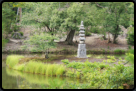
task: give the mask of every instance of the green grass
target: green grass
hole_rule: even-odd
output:
[[[22,56],[15,55],[11,55],[7,57],[6,63],[9,67],[15,69],[16,70],[32,73],[39,74],[43,74],[49,76],[63,75],[65,71],[65,69],[66,69],[64,65],[54,64],[45,64],[41,62],[37,61],[39,60],[32,59],[28,62],[24,62],[24,64],[17,64],[19,63],[19,59],[21,58],[25,58]]]
[[[30,60],[26,65],[24,71],[27,72],[34,73],[36,66],[37,68],[38,62],[32,61]]]
[[[42,69],[44,68],[44,64],[40,62],[39,64],[39,61],[36,67],[34,72],[39,74],[42,73]]]
[[[64,67],[66,66],[60,65],[56,72],[56,75],[61,75],[62,77],[62,75],[65,71],[66,68]]]
[[[48,64],[44,64],[44,65],[41,70],[41,74],[45,74],[46,73],[47,65]]]
[[[19,65],[15,65],[13,68],[13,69],[21,71],[23,71],[25,67],[25,64],[17,64]]]
[[[113,51],[115,52],[113,53],[124,53],[125,51],[126,50],[117,49]]]
[[[13,68],[17,63],[18,65],[19,59],[24,58],[24,56],[16,55],[9,55],[6,60],[6,65],[7,65],[11,68]]]
[[[103,63],[96,62],[92,62],[94,63],[87,61],[83,63],[81,62],[69,62],[68,60],[64,60],[61,62],[66,62],[68,63],[64,65],[62,64],[46,64],[39,62],[33,61],[35,60],[30,60],[30,61],[25,64],[26,65],[14,63],[13,69],[14,69],[27,72],[33,73],[37,73],[46,75],[47,77],[50,76],[63,76],[65,75],[69,77],[74,77],[88,80],[89,83],[90,81],[90,88],[96,88],[100,86],[101,83],[102,85],[101,89],[102,88],[119,88],[115,86],[115,84],[119,84],[117,85],[121,87],[123,86],[120,84],[132,82],[134,81],[134,65],[126,67],[122,64],[118,63],[118,65],[113,65],[111,66],[102,62]],[[108,60],[116,62],[116,60],[114,56],[107,56]],[[128,59],[129,60],[130,60],[134,59],[134,55],[129,54],[127,55]],[[7,64],[11,64],[10,63],[11,60],[9,58],[11,57],[7,58]],[[107,82],[109,81],[109,83],[107,86]],[[16,58],[15,55],[14,57]],[[110,82],[109,80],[110,78]]]
[[[16,70],[32,73],[39,74],[43,74],[49,76],[63,75],[65,71],[65,69],[66,69],[64,65],[54,64],[45,64],[41,62],[40,62],[37,60],[35,60],[33,59],[28,62],[26,62],[23,64],[18,64],[20,58],[23,58],[23,56],[13,55],[11,55],[7,57],[6,63],[9,67],[15,69]]]

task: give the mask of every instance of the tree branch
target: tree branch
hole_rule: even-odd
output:
[[[98,7],[104,8],[106,7],[101,6],[96,2],[95,2]]]
[[[46,26],[51,33],[53,31],[47,26]]]

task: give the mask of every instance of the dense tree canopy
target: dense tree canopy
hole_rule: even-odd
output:
[[[106,32],[108,32],[112,34],[114,38],[112,43],[116,43],[116,38],[118,37],[120,30],[119,25],[121,25],[127,28],[131,25],[134,26],[134,3],[130,2],[27,2],[4,2],[2,5],[2,23],[4,27],[3,30],[8,32],[9,34],[10,28],[12,23],[16,23],[16,11],[18,7],[22,7],[22,18],[21,25],[33,25],[33,27],[40,28],[48,28],[48,32],[47,30],[44,31],[49,33],[52,35],[65,31],[68,33],[65,41],[69,44],[72,44],[75,31],[79,31],[79,26],[82,20],[84,21],[85,31],[90,31],[90,32],[97,28],[97,32],[102,33],[105,37]],[[91,26],[91,30],[87,30],[89,26]],[[101,25],[101,29],[99,28]]]

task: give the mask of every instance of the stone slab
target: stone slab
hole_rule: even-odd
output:
[[[87,58],[86,53],[86,44],[78,44],[77,57],[80,58]]]

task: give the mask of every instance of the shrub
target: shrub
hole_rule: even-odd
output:
[[[86,32],[85,30],[85,36],[91,36],[91,33],[90,32]]]
[[[94,27],[90,28],[91,33],[99,33],[99,28],[97,27]]]
[[[134,27],[129,27],[129,29],[127,33],[128,35],[127,39],[127,43],[131,45],[134,45]]]
[[[114,53],[124,53],[125,51],[120,49],[116,49],[115,51],[114,49]]]
[[[69,64],[69,60],[67,59],[62,60],[60,61],[63,62],[65,64]]]
[[[134,49],[130,49],[128,52],[132,54],[134,54]]]
[[[20,31],[19,34],[20,32],[21,36],[23,36],[23,32]]]
[[[13,24],[13,29],[11,29],[15,31],[15,32],[19,31],[20,26],[19,26],[15,24]]]
[[[126,54],[125,60],[129,61],[130,63],[134,64],[134,54],[128,53],[127,53]]]

